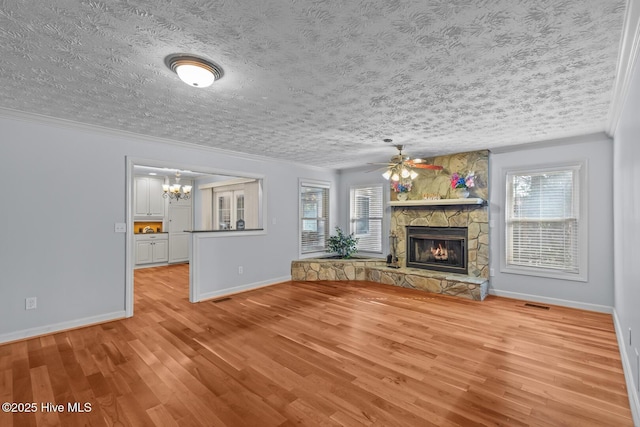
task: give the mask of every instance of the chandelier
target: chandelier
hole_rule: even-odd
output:
[[[175,184],[171,185],[167,184],[163,184],[163,197],[172,199],[177,200],[188,200],[190,197],[192,186],[188,185],[180,186],[180,177],[181,175],[179,171],[177,171],[175,176]]]

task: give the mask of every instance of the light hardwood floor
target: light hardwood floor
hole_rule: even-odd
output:
[[[284,283],[214,301],[189,304],[187,265],[135,270],[135,317],[0,346],[0,402],[36,402],[38,412],[17,414],[0,413],[0,426],[291,426],[295,425],[390,426],[629,426],[633,425],[611,315],[551,306],[549,310],[525,306],[522,301],[493,297],[477,302],[372,283],[352,282],[302,282]],[[67,403],[91,403],[91,412],[69,413]],[[40,406],[47,402],[64,405],[64,412],[44,412]]]

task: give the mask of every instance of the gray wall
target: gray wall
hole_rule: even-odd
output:
[[[610,250],[613,246],[612,171],[612,141],[603,134],[572,138],[544,143],[538,148],[521,147],[512,151],[491,154],[490,205],[490,217],[494,225],[491,229],[491,267],[495,273],[490,279],[490,292],[499,295],[601,311],[610,312],[613,305],[613,257]],[[530,167],[534,168],[556,163],[568,163],[586,160],[587,166],[588,240],[585,244],[588,251],[588,282],[555,279],[504,273],[500,272],[500,257],[504,257],[505,201],[505,170],[511,168]],[[609,250],[609,255],[602,255]]]
[[[338,194],[339,214],[338,212],[339,225],[345,232],[349,232],[350,218],[350,188],[353,186],[362,186],[383,184],[383,199],[385,203],[390,200],[390,185],[388,181],[382,177],[383,170],[379,171],[372,171],[376,166],[365,166],[367,167],[356,168],[340,171],[340,190]],[[382,254],[371,254],[371,256],[380,257],[385,257],[389,252],[389,230],[391,214],[391,206],[385,205],[383,222],[382,237]],[[332,228],[331,235],[335,234]],[[367,254],[361,254],[366,256]]]
[[[227,281],[233,286],[267,282],[290,276],[290,261],[298,258],[298,177],[330,181],[335,189],[338,184],[336,171],[268,161],[262,159],[235,157],[213,151],[166,143],[80,125],[72,126],[56,121],[37,120],[0,111],[2,138],[0,145],[0,181],[7,187],[0,214],[0,342],[124,316],[126,235],[114,232],[114,224],[126,220],[126,158],[132,158],[171,163],[177,167],[195,170],[217,169],[265,175],[265,190],[268,204],[265,219],[268,229],[265,235],[221,239],[218,245],[225,248],[212,279],[219,283]],[[25,297],[38,297],[37,310],[25,310]],[[242,260],[245,272],[243,276],[238,275],[238,260]],[[333,191],[332,206],[337,206]],[[262,252],[265,256],[250,256]]]
[[[640,69],[637,62],[630,87],[615,134],[614,143],[614,176],[615,244],[614,248],[615,258],[615,308],[614,317],[619,334],[619,343],[627,376],[628,389],[632,402],[632,409],[636,425],[640,425],[640,405],[638,397],[638,379],[640,374],[638,370],[640,346]],[[631,343],[628,341],[631,334]]]

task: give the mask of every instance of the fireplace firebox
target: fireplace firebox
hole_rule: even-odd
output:
[[[407,226],[406,251],[406,266],[416,268],[463,274],[468,274],[467,259],[467,227],[439,227],[417,226]]]

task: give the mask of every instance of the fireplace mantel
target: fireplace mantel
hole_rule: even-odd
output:
[[[481,205],[485,204],[485,200],[481,198],[460,198],[458,199],[432,199],[416,200],[394,201],[390,201],[388,205],[392,206],[442,206],[467,205]]]

